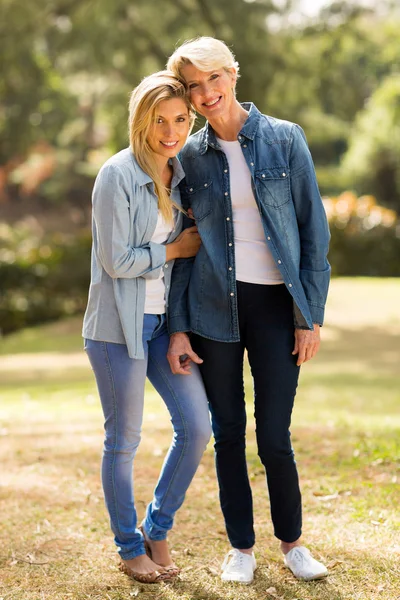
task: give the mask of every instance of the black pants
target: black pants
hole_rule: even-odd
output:
[[[240,342],[232,343],[218,342],[196,335],[192,338],[193,348],[205,362],[200,366],[209,400],[215,441],[216,464],[220,493],[220,500],[229,539],[234,548],[244,549],[252,547],[255,542],[253,523],[252,495],[248,477],[245,453],[246,414],[245,409],[243,371],[244,350],[247,349],[249,362],[254,383],[256,434],[259,456],[265,468],[270,499],[271,513],[275,536],[284,542],[293,542],[301,536],[301,497],[296,466],[290,440],[289,428],[299,372],[296,362],[297,357],[292,355],[294,342],[293,306],[291,296],[284,285],[262,285],[237,282],[237,291],[240,334]]]

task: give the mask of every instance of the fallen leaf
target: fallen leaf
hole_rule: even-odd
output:
[[[271,587],[267,589],[266,592],[268,594],[274,598],[276,598],[278,600],[282,597],[278,596],[277,591],[275,587]]]

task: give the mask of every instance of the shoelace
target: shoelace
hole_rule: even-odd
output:
[[[307,564],[309,556],[309,554],[306,549],[305,549],[301,551],[296,548],[295,547],[295,552],[293,553],[292,558],[297,564],[303,566]]]
[[[234,549],[230,551],[229,551],[224,560],[222,565],[222,569],[223,571],[228,564],[229,569],[239,567],[240,569],[243,565],[244,558],[244,554],[241,552]]]

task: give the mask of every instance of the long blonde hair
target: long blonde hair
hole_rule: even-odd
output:
[[[168,189],[163,183],[151,148],[148,142],[148,137],[151,129],[154,124],[157,106],[162,101],[181,97],[187,105],[190,123],[189,134],[193,126],[195,115],[188,98],[186,88],[183,82],[177,79],[172,71],[165,70],[153,74],[143,79],[140,83],[131,93],[129,105],[129,129],[130,147],[139,165],[153,180],[158,202],[159,209],[166,222],[173,223],[173,205],[180,211],[181,207],[171,200]]]

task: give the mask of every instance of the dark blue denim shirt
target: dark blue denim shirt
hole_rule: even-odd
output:
[[[297,328],[312,329],[314,323],[322,325],[331,269],[326,258],[330,236],[326,217],[316,179],[314,167],[303,130],[298,125],[261,114],[251,102],[242,105],[250,113],[237,137],[252,178],[252,187],[264,229],[266,241],[286,286],[293,298],[294,323]],[[228,160],[218,143],[212,127],[207,123],[205,127],[190,137],[179,157],[187,177],[180,184],[182,203],[185,209],[192,209],[203,243],[195,259],[177,259],[173,269],[169,304],[169,333],[188,331],[219,341],[234,342],[239,340],[236,287],[234,233]],[[186,228],[194,223],[185,219]]]

